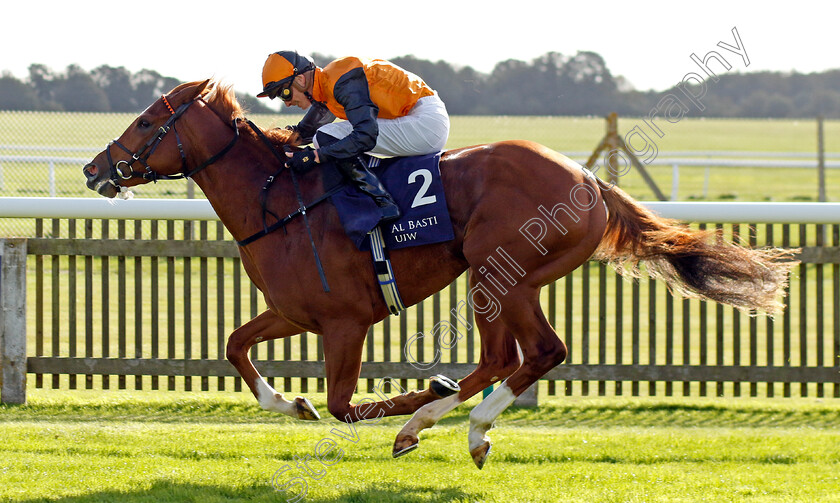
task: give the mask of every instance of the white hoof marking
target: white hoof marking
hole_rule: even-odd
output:
[[[470,427],[468,437],[470,450],[476,449],[484,443],[491,441],[485,434],[492,426],[495,420],[506,408],[512,404],[516,397],[508,386],[505,381],[500,387],[495,390],[477,406],[470,412]]]
[[[264,410],[280,412],[297,418],[297,411],[294,403],[285,399],[282,394],[278,393],[261,377],[256,380],[257,398],[260,405]]]

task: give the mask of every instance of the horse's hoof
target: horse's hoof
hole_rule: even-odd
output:
[[[437,375],[430,378],[430,389],[441,398],[446,398],[460,391],[460,386],[454,381],[442,375]]]
[[[395,449],[393,453],[393,457],[396,458],[400,457],[418,448],[419,444],[416,443],[397,451],[395,447]]]
[[[316,410],[308,399],[303,397],[296,397],[294,401],[297,414],[299,419],[306,420],[320,420],[320,416]]]
[[[482,469],[486,461],[489,456],[491,449],[491,444],[489,441],[485,441],[485,442],[470,451],[472,458],[478,469]]]
[[[394,458],[400,457],[416,449],[419,445],[419,440],[417,437],[408,435],[401,437],[398,436],[395,442],[392,454]]]

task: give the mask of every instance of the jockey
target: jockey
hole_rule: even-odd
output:
[[[382,221],[394,220],[400,216],[399,208],[376,176],[370,172],[360,158],[363,153],[384,157],[421,155],[439,152],[444,148],[449,132],[449,118],[444,104],[436,92],[417,76],[387,61],[375,59],[371,60],[348,57],[336,60],[322,68],[316,66],[312,60],[293,51],[280,51],[267,56],[262,75],[264,90],[257,97],[281,98],[287,106],[297,106],[307,111],[298,125],[287,127],[299,134],[303,144],[313,143],[315,148],[287,154],[290,158],[287,166],[300,170],[307,170],[316,163],[334,161],[341,172],[363,192],[372,197],[382,212]],[[334,122],[337,117],[346,121]]]

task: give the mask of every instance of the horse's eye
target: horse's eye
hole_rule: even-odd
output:
[[[150,127],[150,123],[148,121],[144,120],[141,119],[138,123],[138,128],[145,129]]]

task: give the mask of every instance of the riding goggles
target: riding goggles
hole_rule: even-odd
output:
[[[292,97],[292,87],[296,74],[278,81],[270,83],[266,86],[267,88],[262,95],[273,99],[279,97],[284,101],[289,101]]]

